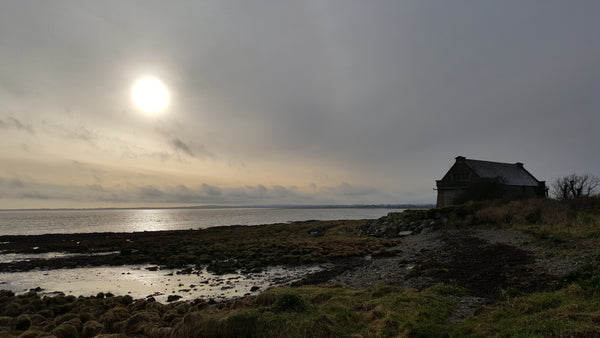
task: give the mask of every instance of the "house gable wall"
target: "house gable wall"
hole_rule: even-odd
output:
[[[436,207],[442,207],[454,204],[454,200],[455,202],[461,195],[464,191],[466,189],[457,189],[459,188],[451,189],[447,189],[441,190],[443,189],[438,188],[438,191]]]
[[[457,162],[452,166],[446,174],[441,180],[437,181],[437,187],[465,187],[471,182],[477,179],[478,177],[474,171],[465,163],[461,162]]]
[[[436,181],[436,185],[438,193],[436,207],[441,207],[453,204],[466,189],[469,183],[477,179],[478,177],[474,171],[459,157],[457,160],[440,181]]]

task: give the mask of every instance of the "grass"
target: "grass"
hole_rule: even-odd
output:
[[[0,309],[0,336],[22,335],[35,337],[51,334],[58,336],[88,336],[115,333],[137,336],[170,337],[382,337],[490,337],[594,336],[599,334],[600,315],[598,311],[600,299],[597,294],[574,283],[558,290],[505,299],[494,305],[481,308],[465,322],[448,322],[447,318],[455,308],[462,289],[450,286],[438,285],[421,291],[391,286],[383,286],[361,291],[350,290],[337,286],[306,286],[298,288],[275,288],[255,297],[210,306],[181,303],[162,304],[138,300],[130,303],[122,298],[100,299],[85,297],[52,297],[59,299],[51,304],[47,298],[40,298],[33,294],[3,297]],[[5,311],[11,305],[20,307],[20,314],[7,317]],[[52,311],[53,315],[40,315],[42,308]]]
[[[436,286],[419,292],[401,287],[381,286],[373,289],[358,291],[350,290],[337,286],[305,286],[298,288],[277,288],[269,290],[255,298],[249,299],[234,307],[223,306],[207,310],[201,314],[189,314],[197,319],[193,321],[184,319],[181,325],[174,330],[175,336],[185,336],[193,331],[198,336],[217,336],[208,331],[212,326],[207,323],[216,323],[222,328],[217,335],[225,337],[244,336],[263,337],[276,336],[299,337],[346,337],[350,336],[381,337],[404,335],[428,336],[441,334],[445,331],[444,323],[457,301],[452,296],[458,289],[445,286]]]
[[[463,205],[455,206],[439,209],[432,209],[427,212],[441,219],[447,228],[499,228],[520,231],[532,235],[537,246],[545,247],[551,255],[578,257],[585,259],[590,259],[589,252],[596,252],[595,248],[600,247],[600,197],[596,196],[564,201],[545,199],[529,199],[508,201],[504,200],[485,202],[470,202]],[[594,257],[597,261],[600,256]]]
[[[497,201],[481,205],[474,213],[475,224],[492,224],[500,226],[528,226],[534,229],[539,228],[549,232],[578,237],[586,236],[591,232],[597,232],[600,222],[600,197],[589,197],[571,201],[561,201],[545,199],[535,199],[508,201]]]
[[[83,336],[114,333],[162,337],[270,337],[277,336],[300,337],[337,337],[352,336],[383,337],[399,335],[426,336],[441,334],[446,330],[444,323],[456,304],[455,296],[463,291],[454,287],[439,285],[420,291],[390,286],[383,286],[361,291],[349,290],[339,286],[307,286],[296,288],[285,287],[273,288],[257,296],[210,306],[202,303],[194,305],[182,302],[165,304],[121,297],[106,298],[61,296],[41,298],[34,293],[18,296],[4,291],[0,296],[0,337],[6,334],[40,336],[51,334],[58,336],[78,335]]]
[[[522,297],[510,298],[494,306],[482,308],[477,314],[466,321],[455,325],[450,332],[457,336],[477,336],[522,337],[547,337],[551,336],[570,337],[600,336],[600,297],[576,284],[572,284],[557,291],[538,293]]]
[[[466,290],[454,286],[438,285],[419,291],[401,287],[383,285],[364,290],[351,290],[338,286],[305,286],[296,288],[282,287],[270,289],[260,295],[210,306],[204,303],[190,304],[181,302],[166,304],[141,300],[133,301],[124,297],[99,298],[91,297],[40,297],[33,293],[20,296],[3,293],[0,297],[0,337],[18,335],[37,337],[52,334],[58,336],[92,336],[100,334],[124,334],[130,336],[169,337],[433,337],[508,337],[595,336],[600,334],[600,295],[574,281],[557,290],[515,297],[507,297],[495,304],[481,308],[472,316],[463,322],[451,322],[447,320]],[[19,307],[19,314],[7,315],[8,310]]]

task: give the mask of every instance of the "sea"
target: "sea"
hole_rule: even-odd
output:
[[[258,273],[235,273],[224,275],[215,275],[205,269],[189,275],[179,275],[176,270],[140,264],[121,266],[80,267],[71,269],[37,270],[22,272],[0,272],[0,288],[20,294],[33,290],[44,296],[63,294],[91,296],[101,292],[108,292],[118,295],[130,295],[135,298],[153,297],[160,302],[167,302],[170,295],[178,295],[181,300],[188,301],[200,298],[207,300],[224,301],[258,293],[269,287],[287,284],[300,279],[308,274],[318,272],[328,267],[322,264],[292,267],[272,266]],[[31,235],[57,233],[132,232],[189,229],[200,229],[219,226],[271,224],[310,220],[376,219],[392,212],[399,212],[403,210],[398,208],[217,208],[213,209],[126,209],[60,210],[0,210],[0,235]],[[47,259],[73,255],[69,253],[57,252],[38,254],[16,254],[1,250],[6,242],[0,241],[0,263],[4,263],[34,259]]]
[[[386,215],[391,212],[399,212],[403,210],[398,208],[220,208],[208,209],[184,208],[180,209],[173,208],[169,209],[96,209],[74,210],[0,210],[0,235],[33,235],[55,233],[128,232],[199,229],[220,226],[269,224],[311,220],[375,219]]]

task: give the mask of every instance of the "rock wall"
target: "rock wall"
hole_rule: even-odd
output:
[[[477,220],[473,215],[480,209],[486,205],[481,202],[471,202],[463,205],[440,208],[424,209],[409,209],[402,212],[390,213],[386,216],[380,218],[366,223],[361,229],[362,235],[375,237],[392,238],[406,236],[414,234],[426,233],[442,227],[449,228],[459,228],[475,224]]]
[[[416,213],[409,211],[398,213],[390,213],[386,216],[380,218],[367,223],[361,228],[362,234],[367,236],[389,238],[407,236],[413,234],[425,233],[430,232],[440,225],[440,219],[428,218],[427,217],[426,213]]]

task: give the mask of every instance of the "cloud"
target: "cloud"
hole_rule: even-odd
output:
[[[216,186],[211,185],[204,183],[201,187],[201,192],[205,194],[209,197],[218,197],[222,195],[222,189]]]
[[[0,120],[0,128],[9,129],[13,129],[25,131],[31,134],[34,134],[34,130],[32,126],[28,124],[26,124],[22,122],[18,119],[12,116],[7,116],[6,121]]]
[[[79,140],[87,142],[92,143],[98,138],[98,132],[97,132],[89,127],[83,122],[79,121],[76,125],[57,125],[56,127],[62,137],[66,137],[66,138]]]
[[[364,196],[375,195],[379,193],[378,189],[373,187],[352,185],[348,183],[343,183],[337,186],[325,187],[321,189],[329,194],[341,196]]]
[[[260,184],[235,187],[221,187],[205,183],[195,187],[180,184],[159,186],[151,184],[141,185],[110,186],[97,184],[81,185],[67,185],[47,184],[32,182],[23,182],[17,179],[0,178],[1,198],[28,200],[43,200],[64,201],[72,203],[95,203],[100,204],[113,203],[160,204],[165,205],[202,204],[243,205],[332,204],[347,204],[386,203],[377,189],[364,186],[353,186],[349,184],[343,184],[339,186],[310,188],[303,190],[295,186],[286,187],[281,185],[267,186]]]
[[[178,138],[175,138],[171,140],[171,144],[174,148],[176,151],[180,151],[186,154],[191,157],[194,157],[194,153],[191,150],[189,146]]]
[[[213,158],[215,157],[211,152],[206,149],[204,145],[195,146],[193,151],[192,148],[189,144],[183,141],[177,137],[173,137],[170,141],[171,146],[177,153],[181,152],[191,157],[202,158]]]
[[[4,178],[0,177],[0,187],[7,188],[22,188],[24,187],[24,183],[18,178]]]

